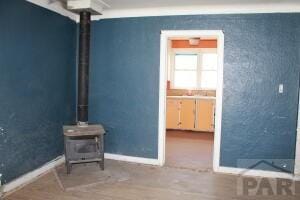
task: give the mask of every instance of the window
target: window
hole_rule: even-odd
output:
[[[191,53],[187,52],[185,53],[179,52],[175,52],[173,58],[171,69],[172,72],[171,75],[172,88],[181,89],[216,89],[217,85],[217,52],[211,50],[205,51],[202,50],[201,52]]]
[[[197,87],[197,68],[198,58],[197,54],[176,54],[175,56],[174,69],[174,87],[177,88],[193,88]]]
[[[200,86],[201,88],[216,89],[217,85],[217,54],[215,53],[204,53],[200,56],[202,56],[201,73],[201,79],[200,77],[201,82]]]

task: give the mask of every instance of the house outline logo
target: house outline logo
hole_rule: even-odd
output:
[[[283,173],[291,175],[291,171],[288,170],[283,167],[274,164],[274,161],[264,160],[252,159],[253,162],[254,163],[250,163],[249,167],[241,171],[238,176],[237,181],[237,194],[240,196],[263,196],[268,195],[266,196],[275,195],[295,195],[296,189],[294,180],[287,178],[288,179],[282,178],[283,179],[277,178],[269,178],[261,176],[252,176],[246,173],[252,170],[269,171],[271,169],[258,169],[257,166],[265,165],[274,169],[272,172],[277,173]],[[257,162],[254,162],[253,160],[257,160]],[[267,195],[265,192],[263,191],[267,191]],[[250,161],[251,159],[247,160]]]
[[[259,160],[259,161],[249,167],[245,169],[239,173],[240,176],[244,175],[249,171],[254,170],[258,170],[267,171],[262,169],[259,169],[255,168],[263,164],[264,164],[273,168],[274,169],[278,170],[273,172],[279,172],[277,171],[284,173],[290,173],[288,174],[292,173],[286,169],[285,169],[282,167],[275,165],[274,162],[270,162],[266,160]]]

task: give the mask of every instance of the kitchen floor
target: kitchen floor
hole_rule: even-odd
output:
[[[214,134],[210,132],[195,132],[191,131],[171,130],[167,130],[166,135],[166,161],[165,165],[172,167],[183,168],[204,171],[211,171],[213,162],[213,150]]]

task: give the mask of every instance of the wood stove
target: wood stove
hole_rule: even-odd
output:
[[[76,126],[63,126],[65,142],[65,149],[66,167],[68,175],[71,171],[72,164],[84,163],[91,162],[98,162],[101,169],[104,170],[104,137],[105,131],[101,125]]]
[[[88,124],[88,99],[89,77],[89,62],[90,40],[90,33],[91,15],[90,10],[79,10],[80,17],[79,40],[79,49],[78,72],[78,85],[77,108],[77,125],[67,125],[63,127],[63,130],[65,142],[65,149],[66,167],[68,175],[71,172],[72,164],[92,162],[98,162],[102,170],[104,170],[104,137],[105,131],[102,125],[98,124]]]

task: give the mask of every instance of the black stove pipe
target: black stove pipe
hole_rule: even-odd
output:
[[[78,75],[78,89],[77,116],[77,121],[79,124],[88,122],[88,102],[89,80],[89,68],[90,46],[90,29],[91,17],[91,13],[87,11],[83,11],[81,12],[80,13],[80,18],[79,41],[79,48]]]

